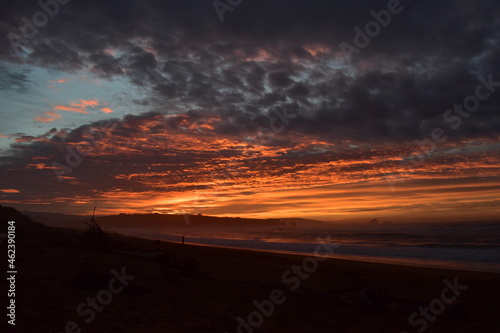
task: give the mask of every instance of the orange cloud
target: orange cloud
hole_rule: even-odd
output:
[[[45,170],[55,170],[58,168],[56,167],[48,166],[47,164],[39,163],[37,164],[29,164],[25,167],[28,169]]]
[[[114,111],[110,108],[102,108],[101,111],[103,111],[105,113],[113,113]]]
[[[0,134],[0,138],[8,138],[8,136]]]
[[[85,114],[89,114],[90,113],[86,110],[90,107],[91,108],[95,108],[99,106],[100,104],[97,99],[91,100],[84,100],[80,99],[79,101],[70,101],[70,102],[69,106],[63,105],[57,105],[52,108],[55,110],[60,110],[65,111]]]
[[[0,189],[0,192],[12,194],[13,193],[19,193],[21,192],[15,189]]]
[[[66,79],[62,78],[62,79],[53,80],[49,80],[49,82],[54,83],[65,83],[69,81],[70,80]]]
[[[484,142],[485,148],[489,144],[494,144],[491,149],[467,155],[458,154],[450,157],[449,148],[461,149],[461,144],[454,143],[442,148],[445,153],[438,152],[421,163],[409,166],[402,164],[402,160],[414,150],[411,145],[392,148],[364,146],[355,142],[360,150],[351,152],[350,142],[333,142],[301,134],[274,133],[277,138],[289,138],[287,146],[260,144],[257,137],[219,136],[214,129],[221,118],[193,119],[185,115],[156,115],[152,117],[122,124],[124,131],[110,131],[103,135],[93,153],[102,160],[117,161],[123,156],[137,157],[137,164],[131,169],[122,168],[114,177],[121,184],[126,184],[128,190],[103,190],[91,198],[77,198],[79,202],[96,201],[105,213],[166,211],[173,213],[185,212],[227,216],[262,217],[305,217],[318,219],[341,220],[356,219],[367,221],[375,217],[388,220],[400,221],[425,219],[433,216],[441,219],[497,216],[500,212],[500,199],[498,201],[500,156],[488,153],[496,147],[497,141]],[[34,161],[27,167],[34,172],[51,167]],[[180,151],[187,159],[179,158],[180,164],[174,166],[168,157],[177,158]],[[83,186],[78,179],[66,177],[69,184]],[[176,120],[177,128],[164,126],[168,119]],[[166,158],[148,160],[152,152]],[[100,103],[99,110],[107,108],[108,104]],[[73,141],[72,145],[78,147],[83,141]],[[34,141],[33,136],[21,139]],[[70,203],[77,199],[63,199]]]
[[[253,56],[249,56],[245,57],[245,61],[250,62],[250,61],[261,62],[273,60],[273,56],[268,52],[266,50],[260,49],[259,51],[258,49],[258,54]],[[239,56],[239,52],[235,52],[238,54]]]
[[[44,113],[44,116],[41,116],[34,119],[34,120],[38,122],[47,123],[55,121],[63,117],[56,112],[50,111],[48,111]]]
[[[59,110],[72,112],[88,114],[90,113],[86,111],[78,108],[65,106],[54,106],[55,111],[56,110]]]
[[[241,150],[241,155],[231,156],[213,156],[211,163],[201,163],[192,168],[180,170],[161,170],[158,165],[151,164],[147,171],[119,174],[115,178],[158,191],[153,195],[143,193],[111,192],[109,198],[104,195],[100,199],[117,212],[124,207],[114,206],[113,200],[123,196],[135,200],[134,206],[129,206],[130,212],[145,211],[160,207],[176,212],[187,212],[229,216],[268,217],[298,216],[323,219],[345,219],[356,218],[368,220],[380,216],[388,219],[409,220],[410,213],[416,218],[428,218],[432,215],[438,218],[452,218],[461,204],[467,205],[467,217],[480,214],[486,218],[499,210],[494,192],[500,187],[489,187],[484,184],[462,184],[456,179],[467,179],[472,173],[477,177],[494,177],[498,175],[499,157],[479,154],[464,160],[444,161],[437,157],[409,170],[401,164],[402,156],[406,156],[411,147],[395,151],[380,150],[380,154],[355,155],[340,159],[328,154],[322,159],[310,160],[307,155],[286,163],[281,162],[285,155],[303,156],[303,152],[331,150],[334,144],[305,136],[295,138],[294,146],[287,147],[255,145],[248,151],[257,158],[249,158],[243,153],[249,144],[230,138],[224,138],[211,134],[209,126],[181,118],[179,130],[149,131],[163,119],[160,117],[138,124],[143,140],[130,141],[111,137],[104,145],[117,145],[123,154],[133,154],[140,151],[158,151],[171,147],[192,153],[226,150]],[[396,180],[394,193],[384,175],[401,172],[401,179]],[[182,188],[203,188],[184,192]],[[454,173],[448,170],[451,162],[455,168]],[[444,202],[443,197],[448,197],[450,202]]]
[[[62,116],[55,112],[51,111],[47,111],[46,114],[55,118],[62,118]]]
[[[99,104],[98,100],[96,99],[92,100],[79,100],[79,103],[72,101],[71,101],[70,105],[73,106],[82,108],[93,107],[97,107]]]
[[[47,123],[55,121],[56,119],[45,117],[38,117],[34,119],[36,122]]]
[[[329,53],[330,51],[329,47],[322,45],[308,45],[303,48],[311,54],[311,55],[315,56],[321,53]]]

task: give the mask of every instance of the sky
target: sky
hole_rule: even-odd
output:
[[[97,205],[99,214],[130,213],[180,213],[267,218],[298,217],[332,221],[355,220],[426,221],[498,219],[500,211],[500,8],[495,0],[342,1],[298,0],[211,1],[51,0],[34,1],[4,0],[0,1],[0,203],[24,210],[86,215]]]

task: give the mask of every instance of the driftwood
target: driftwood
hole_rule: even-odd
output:
[[[90,223],[84,222],[87,226],[87,229],[83,238],[80,244],[83,247],[88,248],[94,251],[101,252],[112,252],[112,247],[111,240],[102,229],[95,220],[95,211],[97,207],[94,207],[93,214]]]
[[[113,253],[130,256],[143,259],[148,259],[157,262],[162,268],[166,272],[174,273],[189,277],[198,277],[200,273],[198,263],[194,258],[178,259],[174,260],[171,256],[171,252],[167,249],[166,251],[153,253],[129,251],[130,250],[119,250],[113,248],[111,240],[95,220],[95,211],[97,207],[95,207],[93,213],[90,223],[84,222],[87,226],[87,229],[83,238],[80,244],[84,248],[99,252]]]

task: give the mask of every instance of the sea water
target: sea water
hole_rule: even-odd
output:
[[[348,225],[317,228],[206,228],[120,229],[120,233],[147,238],[181,242],[183,235],[186,243],[191,244],[239,248],[275,252],[295,253],[307,255],[312,254],[318,243],[326,240],[340,245],[331,256],[337,258],[418,266],[450,268],[483,271],[500,272],[500,223],[440,223],[442,224],[382,225]]]

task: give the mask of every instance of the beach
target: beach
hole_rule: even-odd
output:
[[[500,274],[392,265],[305,256],[173,243],[109,234],[115,252],[101,253],[79,246],[84,234],[82,230],[53,228],[34,223],[17,223],[17,253],[18,271],[16,291],[17,316],[14,332],[137,332],[403,332],[488,332],[499,331],[498,308]],[[427,313],[420,314],[421,307],[427,307]]]

